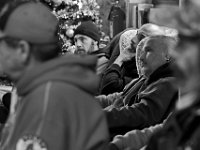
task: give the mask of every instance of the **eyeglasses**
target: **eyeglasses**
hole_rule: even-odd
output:
[[[46,45],[51,46],[58,46],[59,45],[58,42],[51,42],[47,43],[49,42],[45,43],[36,43],[30,42],[26,40],[18,38],[8,36],[4,35],[5,36],[0,37],[0,42],[5,41],[9,43],[15,43],[16,44],[20,41],[26,41],[31,47],[34,46],[48,46]]]
[[[7,41],[10,40],[8,41],[13,40],[17,40],[7,36],[3,36],[1,37],[0,38],[0,42],[5,41]]]

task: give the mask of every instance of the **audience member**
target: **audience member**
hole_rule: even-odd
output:
[[[114,52],[113,52],[108,65],[109,66],[106,70],[102,77],[102,79],[100,87],[100,93],[103,94],[107,94],[105,95],[111,94],[115,92],[121,92],[127,83],[128,83],[133,79],[138,77],[138,76],[135,59],[135,51],[138,43],[144,38],[148,36],[157,35],[165,35],[165,30],[164,32],[163,28],[153,24],[146,24],[141,27],[141,28],[137,30],[133,29],[130,29],[126,31],[120,36],[119,45],[119,50],[117,47]],[[131,38],[127,38],[126,35],[128,34],[132,34]],[[127,51],[132,51],[132,53],[126,52]]]
[[[107,55],[101,50],[103,49],[99,49],[100,35],[100,34],[97,27],[96,26],[92,21],[84,21],[86,22],[82,22],[76,29],[74,35],[75,46],[76,46],[75,54],[79,54],[83,55],[87,54],[94,55],[98,57],[97,70],[97,74],[101,74],[105,69],[107,66],[108,60]]]
[[[182,77],[181,92],[182,90],[181,100],[177,103],[176,107],[176,111],[174,115],[168,120],[163,128],[163,130],[155,134],[150,141],[148,147],[145,149],[150,150],[162,150],[183,149],[198,150],[200,146],[199,140],[200,138],[200,116],[199,112],[200,106],[200,97],[199,92],[200,86],[199,82],[200,78],[200,71],[199,67],[200,63],[199,59],[200,57],[200,51],[199,53],[200,46],[199,44],[200,40],[200,36],[199,19],[200,15],[199,11],[200,7],[200,1],[192,0],[184,0],[182,4],[182,9],[178,10],[174,10],[169,8],[168,7],[167,12],[169,12],[167,16],[163,16],[157,21],[175,28],[179,31],[179,42],[177,46],[176,51],[172,53],[176,63],[179,67],[184,73],[181,77]],[[164,13],[166,10],[163,10]]]
[[[170,67],[171,61],[168,51],[174,46],[175,42],[173,38],[164,36],[151,36],[153,37],[146,38],[146,40],[140,54],[139,59],[141,67],[141,72],[143,76],[136,80],[128,87],[121,93],[117,93],[106,96],[98,96],[97,98],[100,103],[104,109],[107,116],[108,123],[111,135],[123,134],[130,130],[137,129],[141,129],[155,124],[160,123],[167,117],[171,110],[174,104],[178,94],[178,90],[174,83],[176,80],[174,76],[173,72]]]
[[[155,124],[157,125],[153,126],[140,130],[133,130],[129,132],[128,132],[124,135],[117,135],[110,144],[109,146],[109,150],[117,150],[132,149],[139,149],[145,146],[149,141],[152,135],[157,132],[161,130],[163,127],[167,119],[166,118],[164,122],[160,124]],[[142,39],[144,40],[141,40],[137,47],[136,52],[136,60],[137,64],[138,72],[142,72],[139,70],[141,70],[139,64],[139,58],[140,52],[144,45],[146,39]],[[176,35],[175,35],[173,36],[178,36]]]

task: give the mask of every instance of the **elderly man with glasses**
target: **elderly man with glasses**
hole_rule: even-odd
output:
[[[58,45],[58,36],[57,34],[58,20],[46,6],[38,2],[31,1],[27,2],[17,2],[7,4],[2,10],[0,16],[0,26],[1,30],[0,39],[0,62],[4,71],[12,80],[16,87],[19,98],[15,106],[15,110],[11,113],[1,134],[0,147],[1,150],[26,150],[30,149],[35,150],[91,150],[95,149],[98,150],[105,149],[108,137],[107,126],[105,117],[99,106],[94,100],[93,96],[98,87],[98,78],[95,74],[96,59],[90,56],[82,58],[78,56],[70,55],[59,57],[60,49]]]

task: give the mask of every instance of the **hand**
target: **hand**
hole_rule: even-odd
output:
[[[130,45],[129,47],[128,47],[122,51],[120,51],[120,55],[117,57],[120,58],[123,62],[131,60],[134,56],[135,58],[135,52],[132,52],[132,49]]]
[[[123,99],[123,97],[121,96],[117,98],[116,98],[113,104],[113,105],[115,108],[119,108],[124,106]]]
[[[134,56],[135,58],[135,53],[131,52],[132,51],[130,47],[122,51],[120,51],[120,54],[116,59],[114,63],[119,65],[120,67],[123,63],[124,62],[131,60]]]
[[[120,97],[121,97],[121,96],[123,92],[119,92],[121,93],[115,92],[117,93],[110,94],[106,97],[111,100],[113,101],[111,102],[113,102]]]

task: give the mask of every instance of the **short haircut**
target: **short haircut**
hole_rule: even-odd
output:
[[[139,35],[143,35],[144,37],[151,36],[161,35],[165,35],[165,32],[162,27],[159,26],[155,24],[149,23],[145,24],[144,25],[139,28],[141,29],[138,29],[138,33]]]
[[[167,54],[168,54],[170,50],[174,50],[175,47],[177,43],[177,39],[178,38],[169,36],[161,35],[158,35],[154,36],[150,36],[145,39],[152,40],[150,39],[160,40],[162,42],[162,46],[161,44],[163,51],[164,49]]]

